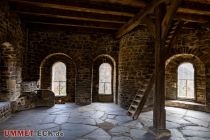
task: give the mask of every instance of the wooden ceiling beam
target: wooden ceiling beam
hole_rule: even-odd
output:
[[[114,8],[115,10],[115,8],[119,10],[118,8],[123,7],[129,7],[138,8],[142,8],[146,6],[146,2],[145,2],[142,0],[61,0],[63,1],[59,0],[25,0],[31,2],[37,1],[35,2],[50,3],[58,4],[69,5],[75,5],[83,7],[84,5],[85,4],[86,4],[85,6],[98,6],[105,8],[109,7],[110,8]],[[126,9],[120,9],[123,10],[128,10]],[[13,0],[8,0],[11,1]],[[83,6],[81,6],[82,4]]]
[[[32,16],[41,17],[52,18],[63,19],[76,20],[87,21],[100,22],[115,23],[122,23],[120,24],[126,23],[125,21],[121,21],[112,19],[108,20],[110,19],[102,19],[92,18],[86,17],[68,16],[58,15],[52,14],[38,13],[26,12],[18,11],[14,11],[17,13],[21,15],[22,16]]]
[[[127,5],[125,6],[139,7],[137,8],[141,7],[142,8],[146,6],[146,3],[144,1],[134,0],[89,0],[90,2],[94,1],[92,2],[100,2],[114,4]]]
[[[130,17],[121,16],[111,15],[100,14],[94,13],[80,12],[68,10],[60,10],[49,8],[46,9],[46,8],[34,6],[23,5],[16,3],[11,3],[10,5],[10,9],[13,11],[22,15],[29,15],[33,16],[39,14],[41,15],[39,16],[44,16],[48,17],[49,16],[51,17],[52,15],[63,19],[65,18],[70,19],[74,19],[89,20],[93,21],[98,20],[98,21],[118,23],[123,23],[127,22],[130,18]]]
[[[196,2],[206,4],[210,4],[210,0],[186,0],[184,1],[191,2]]]
[[[76,6],[66,5],[50,3],[47,3],[35,1],[19,0],[10,0],[8,1],[17,3],[21,4],[24,4],[30,6],[34,6],[46,8],[51,8],[61,10],[65,10],[69,11],[68,10],[80,12],[94,13],[103,14],[113,15],[120,16],[125,16],[132,17],[136,14],[129,12],[117,11],[105,10],[97,8],[89,8]]]
[[[26,21],[27,24],[32,24],[47,25],[45,26],[49,25],[58,26],[63,27],[61,26],[66,27],[76,27],[87,28],[100,29],[113,30],[117,30],[117,28],[111,27],[104,27],[92,25],[84,25],[70,24],[56,23],[41,22],[33,21]]]
[[[210,21],[210,16],[204,16],[202,15],[198,16],[191,14],[177,14],[176,17],[176,19],[179,19],[183,21],[190,22],[205,23]]]
[[[142,10],[137,14],[134,17],[121,27],[117,33],[116,37],[119,38],[121,37],[132,30],[139,25],[142,19],[149,14],[153,12],[155,7],[156,7],[161,3],[167,0],[153,0],[152,3],[149,4]]]
[[[180,7],[179,9],[178,7],[177,13],[188,14],[201,15],[205,15],[210,16],[210,11],[203,11],[194,9],[184,8]]]
[[[200,0],[196,0],[198,1],[182,1],[182,3],[180,7],[179,7],[177,12],[180,13],[190,14],[201,15],[205,15],[210,16],[210,5],[202,3],[200,3]]]
[[[97,33],[95,32],[102,33],[108,33],[112,34],[117,31],[115,30],[94,28],[81,27],[75,26],[62,26],[58,25],[46,24],[39,24],[27,23],[27,27],[29,27],[31,32],[31,30],[38,31],[42,31],[40,32],[47,31],[68,31],[72,32],[76,33],[74,32],[85,33]]]
[[[182,3],[180,7],[179,7],[177,12],[180,13],[190,14],[201,15],[206,15],[210,16],[210,5],[201,3],[198,2],[201,0],[196,0],[198,1],[190,2],[186,1],[182,1]]]
[[[51,18],[52,17],[47,17],[46,19],[46,17],[30,16],[25,16],[20,18],[25,22],[38,22],[59,24],[63,24],[64,26],[67,25],[71,25],[71,24],[76,26],[76,25],[80,26],[78,25],[85,26],[94,26],[104,28],[109,28],[118,29],[121,25],[122,27],[122,24],[116,23],[99,22],[97,21],[85,21],[70,19],[72,20],[66,19],[62,19],[53,17]]]

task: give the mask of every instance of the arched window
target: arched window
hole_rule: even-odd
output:
[[[106,63],[102,63],[99,68],[99,94],[112,94],[112,86],[111,88],[112,82],[111,82],[112,80],[112,68],[110,64]]]
[[[55,94],[55,96],[66,96],[66,65],[64,63],[60,62],[56,62],[52,67],[52,90]]]
[[[192,64],[190,63],[183,63],[179,65],[178,70],[178,97],[181,98],[187,98],[191,99],[195,98],[195,93],[194,95],[195,90],[194,85],[194,68]]]

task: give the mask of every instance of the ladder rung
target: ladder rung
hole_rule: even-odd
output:
[[[141,97],[142,99],[143,95],[142,94],[138,94],[135,96]]]
[[[134,102],[140,103],[142,101],[138,100],[134,100]]]
[[[175,32],[175,30],[173,30],[168,33],[170,34],[174,34]]]
[[[177,26],[173,26],[172,29],[173,30],[177,28]]]
[[[140,89],[136,92],[144,92],[144,89]]]
[[[178,25],[179,23],[179,21],[177,21],[173,24]]]
[[[172,38],[173,36],[173,34],[171,34],[167,36],[169,37],[167,38]]]
[[[171,41],[169,40],[164,41],[167,43]]]
[[[131,105],[133,109],[134,108],[137,109],[138,105],[133,105],[135,104]]]
[[[133,114],[136,112],[133,110],[128,110],[129,113],[133,116]]]

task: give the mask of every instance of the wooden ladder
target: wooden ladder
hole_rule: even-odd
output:
[[[147,98],[153,87],[155,80],[154,71],[148,85],[145,90],[143,90],[139,89],[136,94],[128,110],[128,114],[130,117],[131,115],[133,119],[137,119],[139,116],[147,100]]]
[[[177,40],[178,33],[179,35],[184,24],[184,23],[183,21],[175,20],[177,21],[173,21],[172,26],[169,30],[168,35],[164,43],[164,49],[165,47],[163,54],[166,54],[164,59],[167,59],[168,55],[170,55],[170,52],[172,48],[172,47],[176,44]]]
[[[145,90],[139,89],[136,94],[128,110],[128,115],[132,116],[133,119],[137,119],[142,111],[143,107],[144,107],[147,100],[149,94],[150,94],[154,84],[155,80],[155,74],[154,71],[148,85]],[[169,30],[167,37],[165,41],[165,48],[167,48],[164,53],[169,53],[172,44],[175,40],[176,35],[180,32],[180,30],[182,27],[184,23],[181,21],[173,21],[172,26]]]
[[[165,48],[166,48],[170,47],[173,42],[173,41],[176,36],[177,32],[181,31],[180,30],[181,27],[182,29],[183,21],[175,20],[177,21],[173,21],[172,24],[171,28],[170,28],[166,38],[165,42],[164,46],[165,44]]]

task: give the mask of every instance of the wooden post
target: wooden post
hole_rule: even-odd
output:
[[[155,89],[154,98],[153,117],[153,128],[150,129],[153,131],[151,131],[157,138],[170,136],[170,131],[166,129],[166,121],[165,102],[165,63],[164,56],[165,54],[163,53],[165,48],[164,47],[164,43],[161,39],[162,32],[160,31],[162,30],[161,25],[164,14],[164,13],[162,5],[161,5],[155,9],[156,17],[156,29],[155,34],[156,32],[155,43]]]

